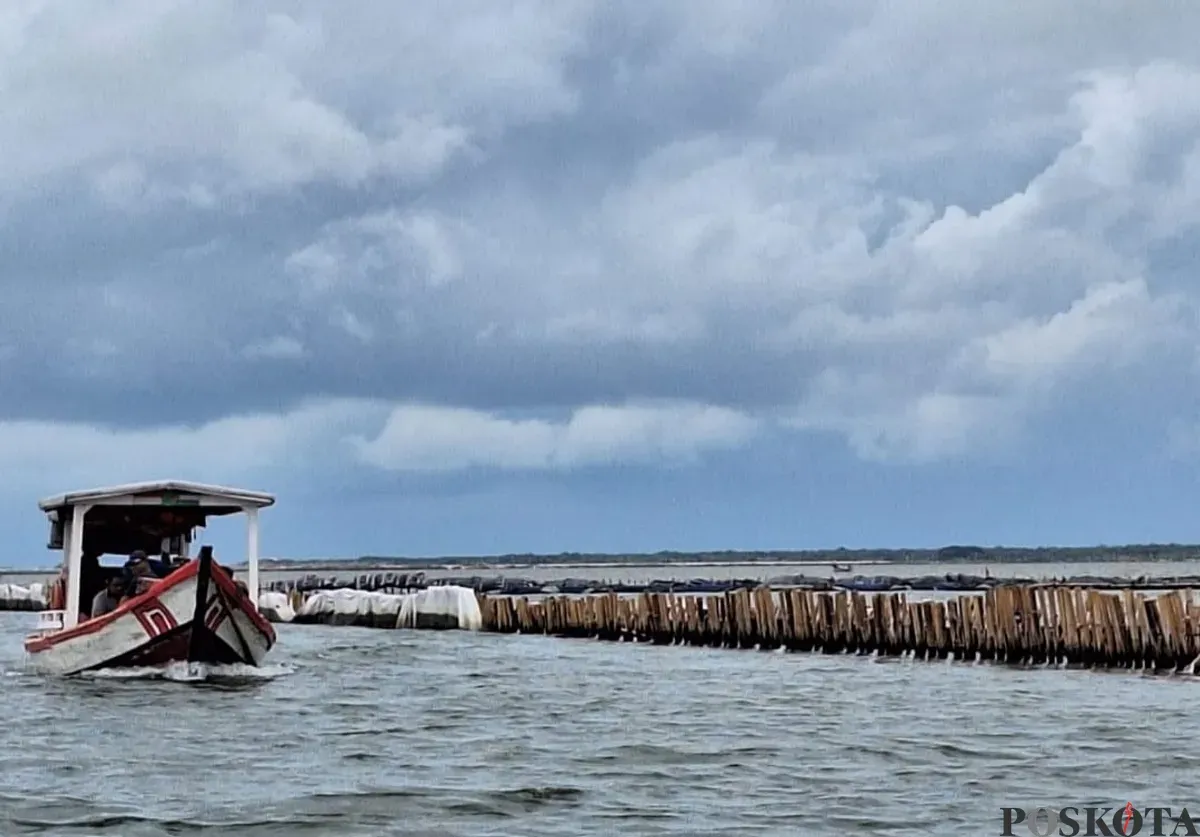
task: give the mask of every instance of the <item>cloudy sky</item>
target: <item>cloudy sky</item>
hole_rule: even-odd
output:
[[[411,554],[1199,540],[1200,70],[1200,4],[1172,3],[975,2],[454,0],[444,3],[113,0],[85,5],[9,0],[0,11],[0,511],[6,564],[46,562],[40,495],[97,484],[173,476],[274,490],[281,504],[264,517],[264,553],[293,555]]]

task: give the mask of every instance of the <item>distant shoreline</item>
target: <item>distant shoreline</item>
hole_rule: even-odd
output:
[[[309,572],[342,571],[410,571],[456,569],[505,570],[531,568],[583,568],[594,569],[615,568],[688,567],[756,565],[767,566],[871,566],[917,564],[962,564],[1158,562],[1200,560],[1200,545],[1166,544],[1113,546],[1017,548],[957,545],[934,549],[854,549],[763,551],[668,552],[629,554],[563,553],[555,555],[511,554],[488,556],[448,556],[433,558],[408,558],[393,556],[363,556],[351,559],[276,559],[260,561],[260,567],[267,571]]]
[[[846,566],[857,567],[892,565],[1016,564],[1023,563],[1061,564],[1080,563],[1143,563],[1200,560],[1200,545],[1166,544],[1114,546],[1017,548],[1007,547],[950,546],[937,549],[834,549],[830,550],[674,552],[627,554],[563,553],[554,555],[512,554],[489,556],[450,556],[430,558],[373,555],[339,559],[296,559],[274,558],[260,560],[261,572],[351,572],[356,574],[369,572],[472,571],[508,571],[534,568],[557,569],[625,569],[667,567],[790,566]],[[0,569],[0,576],[56,573],[57,567]]]
[[[412,563],[364,564],[334,561],[260,564],[260,571],[287,572],[298,572],[307,571],[318,572],[344,570],[349,567],[362,572],[446,570],[506,570],[535,568],[558,569],[582,569],[684,567],[773,566],[831,566],[831,562],[775,560],[740,561],[627,561],[577,562],[558,563],[550,562],[528,563],[436,563],[418,562]],[[893,562],[875,561],[860,561],[852,564],[858,566],[887,564]]]

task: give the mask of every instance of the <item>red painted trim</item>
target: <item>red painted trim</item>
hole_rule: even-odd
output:
[[[222,567],[222,571],[212,573],[212,579],[224,593],[227,601],[235,604],[250,620],[257,630],[268,638],[272,646],[276,640],[276,635],[272,625],[261,613],[258,609],[256,603],[250,602],[247,597],[243,595],[229,574]]]
[[[156,598],[149,599],[130,610],[147,634],[152,639],[156,638],[171,631],[178,627],[178,622],[172,613]]]
[[[204,617],[204,625],[211,633],[216,633],[229,617],[229,612],[224,604],[223,597],[219,595],[212,600]]]
[[[26,640],[25,646],[27,651],[35,652],[44,650],[64,641],[96,633],[122,616],[135,610],[153,598],[157,598],[162,594],[181,583],[195,577],[199,569],[198,561],[193,560],[168,576],[153,583],[147,591],[121,604],[114,610],[99,617],[88,619],[79,623],[75,627],[44,637],[37,637]]]
[[[153,599],[157,600],[162,594],[181,583],[193,578],[197,575],[199,567],[198,559],[194,559],[166,577],[154,582],[147,591],[125,602],[112,611],[99,617],[82,621],[72,628],[42,637],[30,637],[25,640],[25,651],[32,653],[44,651],[62,642],[96,633],[130,612],[141,621],[138,612]],[[273,628],[252,603],[247,602],[228,575],[223,571],[212,573],[212,579],[229,597],[229,601],[235,602],[250,619],[257,629],[267,636],[273,646],[276,638]]]

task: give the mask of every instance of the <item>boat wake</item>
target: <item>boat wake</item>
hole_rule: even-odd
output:
[[[108,680],[163,680],[185,683],[248,683],[274,680],[295,673],[293,668],[283,664],[274,664],[258,667],[242,664],[223,665],[200,663],[175,662],[162,666],[118,668],[108,668],[82,672],[77,676],[85,679]]]

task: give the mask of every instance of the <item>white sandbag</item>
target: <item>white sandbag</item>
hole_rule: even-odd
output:
[[[289,623],[295,618],[295,612],[290,603],[286,594],[275,591],[267,591],[260,593],[258,605],[260,611],[269,621],[279,623]]]
[[[483,621],[475,591],[466,587],[447,585],[432,587],[413,593],[404,595],[395,625],[399,628],[438,628],[470,630],[481,630]]]
[[[318,591],[305,600],[295,615],[295,621],[342,625],[355,625],[371,627],[394,626],[403,596],[348,588]]]
[[[365,600],[366,592],[347,588],[316,591],[304,601],[297,615],[312,616],[326,614],[351,615],[368,612]]]
[[[0,610],[35,611],[44,609],[46,604],[41,585],[36,584],[31,587],[26,587],[18,584],[0,583]]]
[[[357,591],[363,594],[363,605],[366,613],[379,615],[394,616],[398,614],[402,606],[403,595],[379,592]]]

